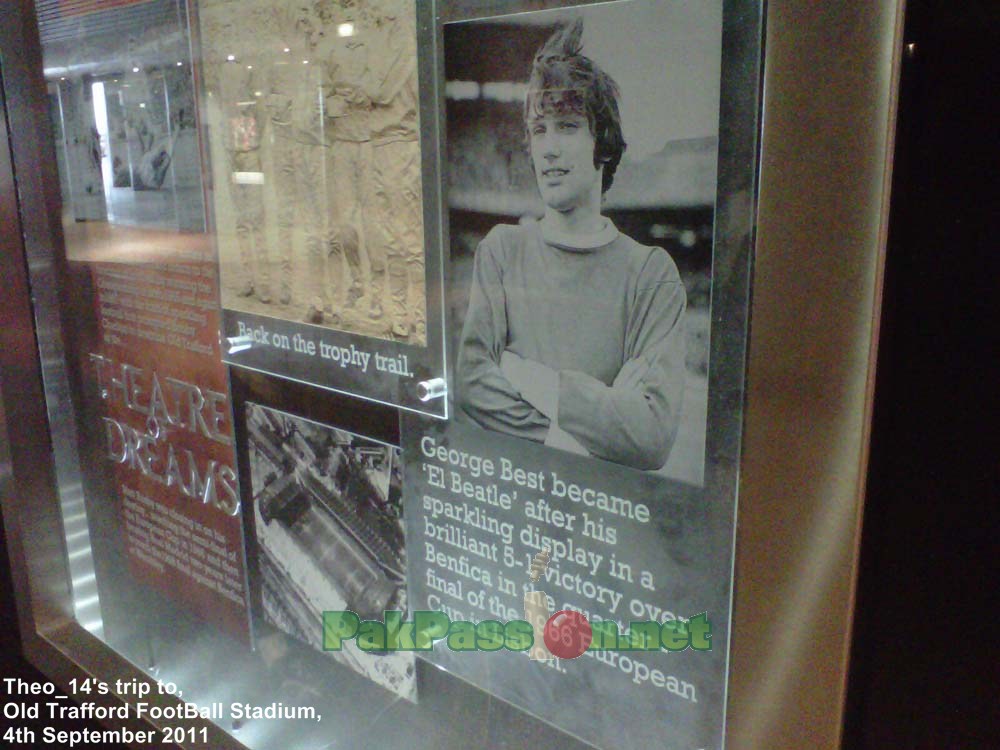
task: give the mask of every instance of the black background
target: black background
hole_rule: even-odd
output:
[[[916,47],[904,57],[871,455],[844,743],[844,748],[915,748],[933,750],[1000,747],[1000,718],[997,697],[997,605],[1000,461],[996,437],[998,430],[998,281],[1000,274],[993,223],[1000,218],[997,178],[997,124],[992,105],[1000,88],[1000,28],[996,0],[908,0],[905,40]],[[5,538],[0,577],[0,676],[45,679],[21,659]]]
[[[1000,747],[997,628],[1000,455],[998,448],[998,282],[1000,275],[995,234],[1000,208],[997,198],[997,124],[991,103],[999,90],[1000,14],[997,3],[986,0],[956,4],[940,0],[909,0],[904,42],[916,45],[904,58],[870,464],[844,748],[958,749]]]

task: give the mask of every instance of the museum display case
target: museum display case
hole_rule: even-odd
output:
[[[111,738],[188,747],[311,748],[406,744],[413,747],[836,747],[840,730],[871,402],[899,47],[900,2],[844,3],[820,9],[799,0],[617,0],[600,4],[525,0],[40,0],[7,3],[0,12],[4,315],[0,367],[3,506],[26,654],[62,691],[45,710],[101,719]]]

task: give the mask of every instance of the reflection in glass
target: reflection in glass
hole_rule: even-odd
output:
[[[64,209],[68,220],[186,231],[204,231],[205,217],[195,110],[195,100],[185,4],[179,0],[153,0],[149,2],[104,4],[98,3],[69,5],[43,0],[37,4],[47,77],[59,103],[52,113],[56,117],[57,151],[66,155],[59,163],[64,192]]]

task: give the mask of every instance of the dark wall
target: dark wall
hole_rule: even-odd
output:
[[[1000,14],[996,1],[908,0],[905,41],[912,45],[905,56],[898,127],[883,320],[845,747],[944,750],[1000,747],[1000,718],[996,678],[1000,673],[996,629],[1000,563],[1000,456],[998,435],[999,268],[995,227],[1000,215],[995,101],[999,88]]]

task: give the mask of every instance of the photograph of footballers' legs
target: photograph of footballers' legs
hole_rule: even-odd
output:
[[[334,2],[276,3],[271,0],[204,0],[199,5],[206,115],[214,199],[211,206],[217,235],[222,308],[420,346],[427,345],[423,215],[415,2],[388,0],[359,4]]]

